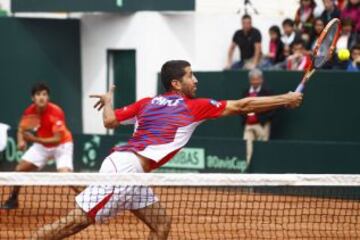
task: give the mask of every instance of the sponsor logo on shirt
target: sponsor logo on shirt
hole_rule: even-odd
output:
[[[216,107],[219,108],[221,105],[221,103],[215,100],[210,100],[210,104],[211,104]]]
[[[167,106],[171,107],[174,106],[178,106],[182,101],[183,103],[183,99],[168,99],[164,97],[160,96],[153,98],[151,102],[151,103],[156,105]]]

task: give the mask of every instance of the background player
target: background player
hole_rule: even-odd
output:
[[[45,84],[41,83],[33,86],[31,93],[33,103],[25,110],[19,124],[17,135],[17,142],[19,150],[25,150],[28,143],[34,143],[25,153],[15,170],[20,172],[35,171],[39,170],[44,167],[49,159],[55,159],[58,172],[73,172],[73,146],[72,135],[66,126],[64,112],[59,106],[49,101],[50,90]],[[18,208],[18,196],[20,187],[13,187],[10,197],[1,207],[7,209]]]
[[[114,86],[107,94],[90,96],[100,100],[93,106],[99,110],[103,108],[103,123],[106,128],[116,128],[122,123],[136,120],[137,126],[133,136],[126,145],[115,147],[113,152],[103,162],[99,172],[106,173],[139,173],[148,172],[157,168],[169,161],[188,141],[196,127],[205,120],[232,115],[266,111],[284,106],[293,107],[299,106],[302,101],[302,93],[290,93],[276,96],[264,97],[250,97],[238,100],[218,101],[202,98],[195,98],[198,80],[194,76],[189,62],[179,60],[166,62],[161,69],[161,79],[167,93],[151,98],[144,98],[128,106],[114,110],[112,104]],[[165,209],[154,195],[151,189],[147,187],[131,186],[90,186],[76,197],[77,207],[66,216],[51,224],[46,225],[36,232],[32,239],[61,239],[74,234],[95,222],[104,220],[108,217],[113,216],[125,209],[129,209],[149,227],[150,231],[149,239],[166,239],[170,230],[171,220]]]

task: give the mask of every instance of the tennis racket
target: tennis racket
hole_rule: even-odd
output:
[[[19,125],[20,128],[25,131],[36,132],[37,130],[40,126],[40,120],[39,116],[35,114],[30,114],[32,115],[26,115],[21,118]]]
[[[303,77],[300,83],[297,87],[295,92],[303,92],[305,85],[309,80],[311,76],[315,73],[316,69],[321,68],[327,61],[331,59],[335,49],[337,40],[338,40],[340,33],[341,24],[339,18],[334,18],[328,23],[321,33],[315,44],[315,47],[312,54],[311,65],[307,68]]]

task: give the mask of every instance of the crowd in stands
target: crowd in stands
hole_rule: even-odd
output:
[[[252,26],[252,21],[251,16],[245,14],[242,18],[242,29],[235,32],[228,53],[227,69],[250,69],[257,68],[275,70],[304,70],[311,64],[311,53],[315,46],[316,41],[322,31],[330,20],[334,18],[339,18],[342,24],[340,36],[336,46],[336,53],[330,61],[322,67],[325,69],[335,69],[351,71],[360,71],[360,0],[323,0],[324,10],[319,16],[315,14],[316,3],[315,0],[300,0],[299,6],[295,14],[294,19],[287,19],[283,20],[281,28],[275,25],[270,27],[268,32],[270,39],[267,55],[261,54],[261,41],[262,37],[260,31]],[[237,46],[240,51],[241,57],[240,61],[233,62],[233,55]],[[340,51],[350,52],[350,58],[346,59],[339,58],[337,53]]]

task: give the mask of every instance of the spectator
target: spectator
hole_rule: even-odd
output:
[[[269,53],[264,58],[261,65],[261,68],[269,68],[272,66],[285,60],[284,51],[284,44],[281,40],[281,35],[280,28],[277,26],[271,26],[269,29],[270,40],[269,45]]]
[[[250,160],[252,155],[253,149],[253,141],[268,141],[270,136],[270,132],[271,122],[273,115],[273,111],[268,112],[264,112],[260,114],[250,113],[242,117],[242,122],[244,126],[244,133],[243,137],[247,142],[246,156],[248,163]],[[263,75],[260,69],[254,69],[249,72],[249,88],[243,93],[243,97],[252,97],[267,96],[272,95],[270,91],[264,87],[263,80]]]
[[[351,19],[346,19],[342,21],[342,30],[340,36],[336,45],[336,49],[350,49],[358,43],[360,43],[359,33],[353,31],[353,23]]]
[[[290,19],[286,19],[282,22],[282,26],[284,34],[283,35],[281,39],[284,44],[284,53],[285,57],[289,56],[291,51],[290,52],[290,47],[293,42],[301,39],[301,35],[296,32],[294,26],[294,21]]]
[[[323,3],[325,8],[320,17],[323,21],[325,25],[332,19],[335,18],[340,18],[340,12],[339,8],[335,5],[335,1],[333,0],[323,0]]]
[[[312,32],[308,31],[310,32],[302,32],[301,35],[301,39],[303,42],[306,50],[308,50],[310,52],[309,50],[311,50],[312,36]]]
[[[300,6],[296,12],[295,19],[295,26],[302,32],[307,32],[311,31],[313,24],[314,16],[314,12],[316,5],[315,0],[300,0]]]
[[[321,17],[314,19],[314,28],[312,32],[311,38],[310,40],[309,49],[313,50],[315,48],[315,44],[318,38],[325,27],[325,23],[323,19]]]
[[[341,13],[341,19],[343,20],[347,19],[351,19],[353,22],[354,23],[354,27],[353,31],[356,31],[358,34],[360,31],[360,0],[349,0],[347,4]]]
[[[258,29],[254,28],[252,25],[252,21],[251,16],[246,14],[242,18],[242,29],[235,32],[230,46],[228,52],[228,60],[226,68],[228,69],[230,68],[235,69],[239,68],[252,69],[256,67],[259,64],[261,56],[261,34]],[[236,46],[239,48],[241,56],[241,60],[232,64],[233,57]]]
[[[340,11],[341,11],[345,8],[347,1],[348,0],[337,0],[337,6]]]
[[[353,28],[353,23],[351,19],[346,19],[342,21],[342,26],[340,35],[336,45],[336,52],[346,49],[350,51],[350,49],[358,43],[359,43],[359,34],[358,34],[352,30]],[[345,60],[341,60],[339,59],[337,54],[334,54],[334,68],[339,69],[346,70],[348,66],[349,61]]]
[[[311,59],[309,55],[306,50],[304,42],[302,40],[298,40],[293,42],[291,47],[292,53],[287,59],[287,70],[299,70],[303,71],[309,67],[311,63]]]
[[[356,72],[360,71],[360,44],[356,45],[351,49],[351,59],[347,67],[347,71],[352,72]]]

